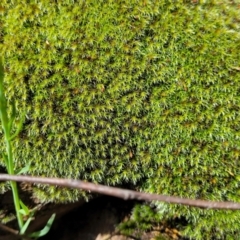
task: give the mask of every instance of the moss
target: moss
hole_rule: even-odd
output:
[[[15,141],[16,167],[23,166],[30,161],[30,175],[77,178],[110,185],[126,183],[135,184],[136,188],[146,191],[201,199],[238,201],[239,197],[240,115],[239,73],[240,55],[239,15],[238,1],[162,1],[138,0],[124,1],[102,0],[51,2],[37,1],[9,1],[3,0],[0,5],[0,48],[5,57],[7,94],[8,99],[16,98],[16,104],[19,111],[26,111],[26,121],[22,133]],[[198,231],[187,230],[187,234],[200,239],[202,232],[213,236],[220,231],[211,230],[225,225],[224,232],[238,231],[239,212],[214,212],[164,205],[164,212],[170,216],[176,213],[188,217],[192,227]],[[84,195],[74,190],[61,191],[52,187],[36,186],[33,194],[45,201],[74,201]],[[212,223],[206,223],[207,218],[211,219]],[[226,225],[230,217],[231,226]]]

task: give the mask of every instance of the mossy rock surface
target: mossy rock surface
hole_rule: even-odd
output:
[[[0,48],[5,60],[7,98],[11,101],[14,97],[19,111],[26,112],[26,119],[23,130],[14,143],[16,166],[21,167],[31,162],[29,174],[40,176],[75,178],[111,185],[130,183],[145,191],[200,199],[239,201],[240,111],[240,14],[239,1],[155,1],[147,0],[115,1],[111,0],[63,1],[26,1],[20,2],[3,0],[0,4]],[[221,239],[226,235],[235,238],[239,233],[240,214],[236,211],[232,212],[202,210],[163,204],[157,204],[160,212],[167,216],[185,216],[191,224],[186,234],[197,239],[207,239],[204,234]],[[85,195],[77,191],[56,189],[52,187],[35,186],[34,194],[43,201],[73,201]],[[7,186],[1,186],[3,192]],[[5,151],[2,143],[0,149]]]

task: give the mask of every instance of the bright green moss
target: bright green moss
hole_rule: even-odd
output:
[[[111,185],[129,182],[136,184],[136,188],[150,192],[195,198],[239,201],[240,111],[240,66],[239,1],[197,1],[153,1],[147,0],[113,1],[66,1],[62,4],[55,1],[34,1],[25,4],[18,1],[3,1],[0,6],[0,48],[5,57],[7,94],[8,99],[16,98],[17,107],[28,112],[23,132],[15,142],[15,153],[17,165],[21,166],[31,161],[30,174],[44,176],[78,178]],[[171,216],[175,214],[187,217],[191,224],[187,234],[201,240],[202,232],[217,237],[217,229],[225,226],[224,232],[229,236],[231,231],[239,232],[238,228],[240,216],[239,212],[228,213],[197,210],[175,206],[164,205],[165,214]],[[71,190],[61,192],[48,187],[38,186],[34,190],[34,194],[44,201],[74,201],[83,195],[77,191]],[[211,223],[205,223],[207,218],[212,219]]]

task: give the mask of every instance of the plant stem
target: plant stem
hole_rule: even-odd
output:
[[[11,130],[9,125],[9,121],[11,121],[14,119],[9,119],[7,112],[7,103],[6,98],[4,94],[4,90],[3,83],[4,74],[2,60],[0,57],[0,117],[2,125],[2,128],[4,132],[5,141],[6,145],[7,157],[7,170],[9,174],[14,174],[14,165],[12,149],[11,142]],[[10,183],[13,195],[14,202],[18,223],[20,230],[23,226],[23,220],[22,216],[20,212],[20,201],[16,182],[12,181],[10,181]]]
[[[20,201],[17,186],[16,182],[12,181],[10,181],[10,183],[12,190],[13,198],[16,212],[18,223],[20,230],[23,226],[23,221],[22,216],[20,212]],[[13,158],[11,142],[10,141],[6,135],[5,140],[7,148],[8,158],[8,173],[10,174],[14,174]]]

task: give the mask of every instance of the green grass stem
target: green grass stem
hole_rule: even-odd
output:
[[[9,119],[7,113],[7,104],[6,99],[4,93],[3,80],[4,76],[3,69],[2,59],[0,59],[0,116],[6,145],[7,157],[7,170],[9,174],[15,174],[14,169],[14,162],[12,149],[11,142],[11,130],[9,124],[8,126],[9,121],[11,121],[14,119]],[[18,223],[20,230],[23,226],[23,220],[22,216],[20,212],[20,202],[19,195],[16,182],[12,181],[10,181],[13,197]]]

